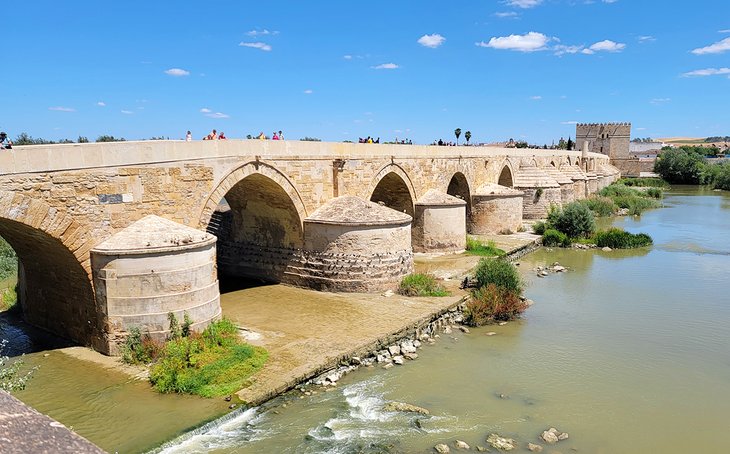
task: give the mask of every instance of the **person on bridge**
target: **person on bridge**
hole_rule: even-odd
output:
[[[219,136],[218,137],[219,140],[226,140],[227,138],[224,133],[225,132],[220,132]]]
[[[192,141],[192,135],[191,131],[188,130],[186,134],[185,140],[188,142]]]
[[[0,149],[11,149],[12,147],[12,142],[7,138],[7,134],[4,132],[0,132]]]

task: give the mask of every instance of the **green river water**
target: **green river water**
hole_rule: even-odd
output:
[[[274,453],[433,452],[433,445],[461,440],[473,445],[487,446],[485,439],[492,431],[519,440],[518,452],[526,452],[526,442],[539,443],[538,434],[552,426],[571,435],[543,452],[624,453],[730,453],[730,260],[730,194],[679,187],[667,194],[664,208],[647,212],[640,218],[618,218],[612,223],[633,232],[646,232],[654,238],[654,247],[632,251],[540,250],[520,260],[520,268],[529,284],[525,294],[536,302],[520,321],[442,336],[435,345],[421,348],[418,359],[390,370],[361,369],[344,377],[334,389],[302,398],[296,393],[283,396],[262,407],[234,414],[165,447],[164,452]],[[145,383],[123,377],[117,372],[52,350],[26,355],[27,363],[41,365],[28,389],[16,396],[69,426],[106,450],[126,453],[147,450],[197,424],[228,412],[226,402],[188,397],[155,395]],[[393,399],[429,408],[431,417],[381,411],[382,404]],[[558,261],[570,271],[537,278],[534,267]],[[223,295],[223,308],[246,296],[246,290]],[[271,301],[276,301],[280,286],[270,286]]]

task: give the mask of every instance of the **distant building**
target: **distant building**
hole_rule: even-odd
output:
[[[639,176],[653,171],[653,166],[656,159],[656,153],[645,152],[646,158],[631,153],[631,144],[630,140],[631,130],[631,123],[578,123],[576,127],[576,149],[609,155],[611,164],[620,170],[623,176]],[[655,145],[652,143],[642,143],[636,145]],[[662,144],[657,144],[660,150]]]

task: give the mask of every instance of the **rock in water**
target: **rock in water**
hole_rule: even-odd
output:
[[[392,412],[404,412],[417,413],[425,415],[430,415],[429,410],[418,406],[406,403],[398,402],[389,402],[383,407],[383,411]]]
[[[515,440],[503,437],[497,434],[493,433],[489,435],[486,441],[493,447],[500,450],[509,451],[515,448]]]
[[[563,433],[553,427],[552,427],[542,433],[540,437],[546,442],[552,444],[556,443],[559,441],[567,439],[569,437],[568,433]]]
[[[613,250],[610,247],[606,246],[602,248],[602,251],[605,252],[610,252]]]
[[[438,453],[442,454],[446,454],[450,452],[450,448],[445,444],[441,443],[434,446],[434,450]]]
[[[456,440],[454,444],[457,449],[465,450],[469,450],[470,448],[470,446],[465,442],[460,440]]]
[[[528,443],[528,450],[532,451],[530,452],[535,452],[539,453],[542,452],[543,448],[541,445],[530,443]]]

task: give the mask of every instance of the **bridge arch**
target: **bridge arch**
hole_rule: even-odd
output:
[[[466,202],[466,226],[470,225],[471,211],[471,207],[472,203],[471,198],[471,191],[467,177],[461,172],[456,172],[450,180],[446,192],[450,195],[460,198]]]
[[[499,185],[511,188],[514,186],[514,174],[511,166],[509,161],[505,161],[497,181]]]
[[[30,324],[75,342],[103,351],[107,350],[102,312],[97,310],[90,272],[89,251],[94,240],[91,235],[84,235],[84,229],[66,213],[49,205],[44,201],[11,192],[0,192],[0,234],[15,251],[19,261],[18,280],[18,302],[25,318]]]
[[[369,191],[371,201],[376,202],[381,202],[386,206],[414,217],[415,211],[414,204],[416,200],[416,194],[412,182],[405,171],[401,167],[396,164],[389,164],[382,169],[374,178]]]
[[[304,245],[303,220],[307,213],[298,192],[289,179],[273,167],[260,163],[248,163],[229,174],[218,186],[207,202],[200,222],[209,231],[217,236],[218,267],[221,277],[247,277],[269,282],[280,282],[284,280],[287,269],[297,258]],[[204,218],[215,202],[209,218]]]

